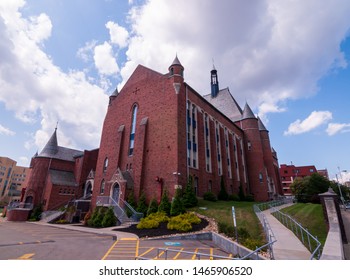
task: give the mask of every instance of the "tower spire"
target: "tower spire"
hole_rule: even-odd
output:
[[[219,85],[217,71],[215,68],[214,61],[213,59],[213,69],[211,71],[211,94],[212,98],[214,98],[218,95],[219,89]]]

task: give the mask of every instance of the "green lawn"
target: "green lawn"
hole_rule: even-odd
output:
[[[254,202],[246,202],[226,201],[222,201],[212,202],[203,200],[199,200],[199,206],[194,208],[188,209],[198,213],[215,219],[219,223],[223,223],[229,225],[233,227],[232,206],[234,206],[236,215],[237,224],[237,228],[242,228],[246,229],[249,233],[251,239],[257,240],[260,244],[264,244],[265,242],[263,233],[262,228],[258,219],[254,212],[253,208]]]
[[[299,222],[303,227],[308,229],[308,230],[313,236],[317,237],[323,246],[325,242],[328,232],[326,223],[324,217],[322,206],[321,204],[301,203],[297,203],[289,207],[285,208],[284,207],[281,211],[289,215]]]

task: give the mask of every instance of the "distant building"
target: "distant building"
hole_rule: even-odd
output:
[[[7,157],[0,157],[0,201],[7,204],[12,201],[19,201],[21,197],[22,189],[24,185],[26,179],[29,175],[30,169],[27,167],[17,166],[17,162]]]
[[[327,169],[319,170],[318,171],[314,165],[303,166],[299,166],[282,164],[280,166],[280,170],[279,170],[281,178],[283,193],[284,195],[288,196],[292,195],[291,188],[290,190],[290,186],[294,181],[295,179],[300,178],[304,178],[308,176],[310,176],[315,173],[318,173],[328,179],[329,179]]]

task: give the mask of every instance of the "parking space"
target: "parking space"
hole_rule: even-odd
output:
[[[136,238],[122,238],[114,243],[102,259],[109,260],[143,259],[164,260],[195,260],[199,259],[203,260],[224,259],[232,259],[232,255],[216,247],[212,241],[186,240],[139,240]]]

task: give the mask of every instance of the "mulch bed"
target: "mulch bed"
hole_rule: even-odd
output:
[[[118,231],[119,231],[132,233],[136,235],[140,238],[155,237],[163,236],[167,236],[176,234],[191,233],[203,230],[205,228],[209,225],[209,222],[205,219],[201,219],[201,222],[198,224],[192,224],[192,230],[187,232],[180,231],[176,230],[171,230],[167,229],[167,223],[160,223],[158,228],[150,229],[137,229],[135,224],[132,225],[126,228],[117,228],[113,230]]]

